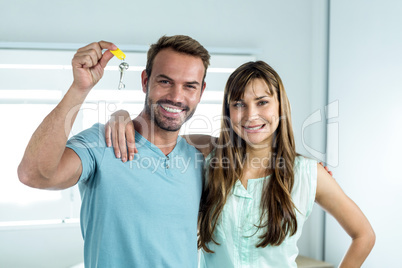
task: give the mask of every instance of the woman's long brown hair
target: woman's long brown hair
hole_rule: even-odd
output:
[[[271,95],[277,96],[279,103],[279,114],[280,118],[278,127],[273,136],[271,148],[270,161],[266,173],[271,175],[270,179],[265,181],[261,201],[261,212],[260,221],[257,227],[265,229],[256,247],[276,246],[281,244],[287,236],[293,236],[297,230],[296,209],[292,201],[291,194],[294,182],[294,173],[293,168],[296,155],[291,119],[290,105],[280,77],[271,66],[262,61],[244,63],[231,74],[226,84],[224,95],[223,115],[221,123],[221,132],[216,145],[215,153],[209,163],[207,181],[202,194],[199,217],[199,236],[198,247],[203,249],[207,252],[213,252],[206,246],[211,241],[218,244],[213,235],[225,204],[237,180],[242,177],[242,168],[246,158],[246,142],[233,131],[230,120],[229,106],[232,101],[237,101],[243,97],[246,86],[254,79],[263,79],[268,86]]]

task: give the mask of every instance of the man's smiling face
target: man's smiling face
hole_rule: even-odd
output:
[[[145,70],[142,75],[142,81],[143,91],[146,92],[145,111],[151,120],[160,128],[167,131],[177,131],[181,129],[182,124],[191,118],[195,111],[205,87],[205,82],[203,85],[203,80],[205,69],[201,58],[177,52],[171,49],[164,49],[157,54],[154,60],[151,76],[147,78]]]

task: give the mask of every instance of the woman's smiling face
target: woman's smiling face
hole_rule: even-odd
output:
[[[241,99],[232,101],[229,103],[230,119],[233,129],[247,144],[253,147],[258,146],[258,147],[265,146],[271,147],[273,135],[279,124],[279,103],[277,95],[274,89],[274,95],[271,94],[267,84],[263,79],[257,78],[252,80],[246,85],[243,97]]]

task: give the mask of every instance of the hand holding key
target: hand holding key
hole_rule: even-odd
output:
[[[72,86],[79,89],[84,91],[88,91],[93,88],[102,77],[104,72],[104,69],[109,61],[113,56],[109,51],[117,48],[114,44],[109,42],[103,41],[98,41],[90,44],[77,50],[77,51],[72,60],[72,65],[74,81]],[[107,48],[107,51],[103,53],[101,51]]]

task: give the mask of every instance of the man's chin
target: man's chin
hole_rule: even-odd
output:
[[[172,132],[176,132],[180,130],[182,126],[182,124],[171,124],[163,122],[161,122],[157,120],[155,120],[156,125],[161,129],[167,131]]]
[[[177,128],[164,128],[163,130],[170,132],[175,132],[179,131],[181,127]]]

